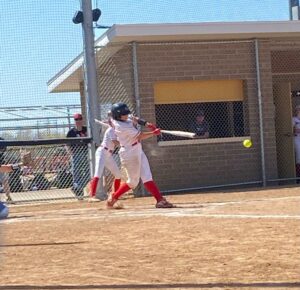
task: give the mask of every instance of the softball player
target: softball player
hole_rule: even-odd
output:
[[[101,144],[97,149],[95,155],[95,171],[93,179],[91,180],[90,189],[90,197],[94,198],[96,194],[97,186],[100,178],[103,172],[105,166],[115,177],[114,182],[114,189],[115,191],[119,189],[121,180],[121,172],[112,155],[115,148],[115,146],[119,146],[119,142],[117,141],[117,137],[114,131],[113,127],[109,127],[104,133],[103,140]],[[110,119],[108,122],[111,125]]]
[[[296,176],[299,177],[300,177],[300,107],[298,104],[295,109],[295,115],[292,119],[292,123],[294,132],[294,149],[295,153],[296,169]]]
[[[116,134],[120,143],[120,149],[119,154],[122,164],[126,170],[128,178],[127,182],[121,185],[119,189],[114,191],[107,201],[107,207],[112,208],[120,196],[129,190],[134,188],[139,184],[140,177],[145,187],[153,196],[156,200],[156,208],[170,208],[174,207],[173,204],[169,203],[162,195],[153,180],[148,160],[142,149],[140,141],[144,140],[156,135],[160,135],[160,129],[155,127],[155,126],[142,120],[134,119],[129,118],[130,111],[126,104],[122,103],[117,103],[113,105],[111,110],[113,119],[112,123]],[[150,132],[140,132],[136,127],[136,122],[153,130]]]

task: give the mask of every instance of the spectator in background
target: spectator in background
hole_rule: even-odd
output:
[[[82,199],[84,192],[83,190],[89,180],[90,176],[89,172],[88,153],[88,149],[86,144],[82,144],[76,143],[69,146],[72,156],[72,164],[73,184],[72,188],[75,194],[78,199]],[[67,134],[67,138],[87,137],[87,127],[83,125],[83,116],[79,113],[75,113],[74,116],[75,126],[69,130]]]
[[[194,121],[190,124],[190,131],[196,133],[196,137],[199,138],[209,138],[209,124],[205,119],[205,114],[203,110],[199,110],[201,111],[198,111]]]
[[[24,161],[20,163],[8,164],[2,164],[3,160],[0,159],[0,173],[3,174],[15,172],[15,171],[20,170],[21,166],[25,166],[25,165]],[[0,201],[0,219],[4,219],[8,217],[9,213],[9,209],[4,203]],[[0,146],[0,150],[1,148],[3,151],[4,146]],[[3,140],[2,137],[1,139]]]
[[[292,119],[293,130],[294,136],[294,148],[295,154],[296,172],[296,177],[300,177],[300,105],[297,105],[295,108],[295,114]],[[297,182],[299,183],[299,179]]]

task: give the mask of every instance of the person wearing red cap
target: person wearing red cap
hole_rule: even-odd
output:
[[[73,184],[73,190],[75,194],[78,199],[82,199],[84,193],[83,189],[89,180],[89,172],[88,153],[88,149],[86,144],[71,144],[69,147],[72,154],[72,162]],[[87,127],[83,125],[83,119],[82,114],[78,113],[74,114],[75,127],[71,128],[68,132],[66,138],[76,138],[87,137]]]
[[[82,114],[78,113],[75,113],[73,117],[75,121],[82,121],[83,119]],[[79,122],[78,124],[80,124]]]

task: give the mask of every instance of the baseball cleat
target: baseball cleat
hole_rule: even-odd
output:
[[[110,195],[107,200],[106,203],[107,210],[108,209],[123,209],[124,207],[118,200],[118,199],[112,197],[114,196]]]
[[[89,202],[100,202],[100,199],[99,199],[95,197],[90,197],[86,200]]]
[[[114,198],[112,194],[110,194],[106,202],[106,205],[108,209],[112,209],[114,205],[117,201],[118,200]]]
[[[176,206],[166,200],[164,197],[163,199],[156,203],[156,208],[173,208]]]

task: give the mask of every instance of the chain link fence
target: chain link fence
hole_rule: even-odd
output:
[[[187,42],[153,43],[113,44],[97,51],[98,83],[99,100],[101,104],[103,117],[114,102],[126,102],[132,111],[165,130],[171,130],[192,132],[196,134],[196,138],[192,140],[188,138],[165,134],[144,143],[144,149],[150,161],[154,176],[163,187],[165,191],[176,187],[183,190],[192,184],[199,188],[216,184],[216,176],[212,171],[220,166],[220,158],[224,158],[224,154],[229,146],[235,142],[241,143],[246,138],[252,138],[257,153],[255,157],[259,164],[259,130],[252,130],[250,137],[249,119],[259,129],[259,118],[257,108],[257,99],[256,78],[255,47],[253,41],[223,41],[221,42]],[[260,176],[256,164],[252,161],[256,174],[248,170],[236,175],[240,168],[232,170],[230,159],[225,157],[222,166],[222,175],[218,177],[218,184],[225,186],[229,183],[239,182],[243,183],[260,181]],[[242,145],[240,148],[232,149],[230,154],[234,156],[239,151],[240,157],[246,152]],[[186,183],[179,183],[178,172],[186,171]],[[185,150],[190,152],[188,158],[179,154],[184,146],[190,146]],[[177,146],[178,153],[170,157],[174,149],[167,146]],[[201,144],[199,151],[192,153],[197,144]],[[194,161],[193,153],[199,159],[200,164]],[[212,157],[213,146],[217,153]],[[219,152],[217,144],[224,149]],[[140,187],[136,194],[142,194]],[[249,160],[252,154],[248,154]],[[164,171],[163,167],[169,168]]]
[[[300,130],[300,87],[299,72],[300,40],[296,38],[290,39],[260,39],[197,41],[164,41],[162,37],[155,41],[143,42],[114,42],[102,36],[95,43],[98,94],[97,99],[100,104],[99,118],[105,119],[112,104],[116,102],[126,102],[134,114],[140,116],[166,130],[194,132],[197,137],[193,139],[165,133],[142,143],[149,160],[154,178],[164,192],[182,192],[196,189],[251,185],[295,184],[300,176],[300,148],[298,153]],[[15,0],[3,6],[0,23],[3,31],[3,47],[1,51],[0,134],[5,141],[2,145],[1,160],[6,164],[18,162],[23,148],[32,152],[35,161],[33,167],[1,175],[0,182],[1,198],[18,202],[39,200],[86,198],[87,193],[85,189],[93,171],[94,145],[92,138],[73,140],[66,139],[66,132],[74,126],[73,113],[81,113],[89,130],[96,124],[89,124],[89,113],[84,76],[84,62],[81,27],[72,23],[72,17],[76,9],[80,10],[80,0],[63,1],[55,5],[50,1],[30,2]],[[289,15],[287,0],[285,4],[264,0],[257,6],[247,2],[248,9],[223,2],[218,6],[209,1],[179,1],[175,4],[170,1],[157,1],[155,5],[146,1],[123,1],[93,1],[93,7],[99,7],[102,11],[101,21],[94,23],[94,32],[99,37],[105,31],[99,29],[102,22],[109,26],[115,23],[173,23],[210,21],[287,20]],[[32,20],[23,33],[14,30],[16,25],[13,15],[20,10]],[[113,178],[109,172],[104,171],[104,191],[108,192],[112,187]],[[126,181],[126,173],[121,166],[118,154],[113,155],[122,170],[122,180]],[[135,196],[145,195],[144,187],[140,185],[134,192]],[[245,139],[251,139],[253,147],[246,149],[242,144]],[[20,40],[22,45],[17,54],[11,47],[19,47]],[[186,11],[184,20],[178,11]],[[102,140],[105,129],[99,128]],[[42,20],[40,11],[47,11]],[[17,32],[20,38],[12,38]],[[8,143],[19,139],[19,143]],[[267,13],[271,6],[273,13]]]
[[[300,172],[297,156],[298,119],[295,113],[299,111],[299,95],[298,74],[300,66],[298,62],[299,50],[298,46],[299,40],[295,39],[291,41],[283,40],[279,41],[261,40],[194,42],[174,42],[115,44],[97,52],[98,68],[98,87],[103,113],[112,103],[121,101],[127,103],[135,113],[141,114],[145,119],[155,123],[162,129],[193,132],[197,135],[194,140],[184,137],[167,134],[163,134],[152,142],[144,142],[144,149],[151,163],[153,172],[158,181],[166,191],[176,188],[184,192],[192,183],[195,188],[205,188],[255,184],[292,184],[296,182]],[[253,146],[247,150],[242,144],[245,139],[251,139]],[[164,170],[162,164],[169,169]]]
[[[0,189],[2,193],[2,199],[12,203],[20,202],[53,200],[66,199],[82,199],[89,194],[84,190],[90,179],[90,159],[88,151],[89,138],[83,139],[79,139],[73,140],[46,140],[29,145],[29,141],[22,146],[9,146],[5,147],[2,142],[1,153],[0,157],[2,164],[15,164],[21,162],[21,155],[23,151],[30,152],[33,160],[32,165],[22,167],[10,173],[2,173],[0,180]],[[12,144],[12,142],[7,142],[7,144]]]
[[[45,139],[64,138],[73,125],[73,114],[81,110],[81,104],[73,105],[53,105],[31,106],[22,106],[0,107],[0,121],[2,125],[0,128],[0,136],[5,140],[36,140]]]
[[[153,82],[154,90],[155,118],[158,126],[167,130],[177,130],[193,132],[198,139],[211,139],[241,137],[249,136],[249,122],[248,107],[249,81],[256,77],[254,45],[252,41],[239,41],[217,42],[192,42],[149,44],[142,44],[141,51],[146,54],[155,47],[157,51],[157,56],[151,68],[160,67],[161,73],[156,71],[156,78]],[[163,134],[159,141],[189,140],[189,139],[176,136]],[[146,72],[142,69],[140,75],[147,77]],[[242,69],[240,63],[244,63]]]
[[[97,46],[96,44],[96,60],[98,84],[98,90],[100,106],[100,114],[103,119],[107,118],[107,115],[111,108],[112,104],[119,102],[123,102],[127,104],[133,114],[139,115],[139,107],[135,105],[138,101],[135,97],[135,93],[134,70],[132,46],[131,44],[114,44],[107,47]],[[113,181],[113,177],[107,169],[104,174],[105,178],[106,190],[110,189]],[[122,166],[119,157],[115,153],[114,157],[118,165],[121,169],[122,179],[125,183],[127,176],[126,172]],[[129,192],[129,195],[134,194],[138,196],[145,194],[143,187],[140,184],[133,192]],[[104,128],[101,133],[101,141],[105,132]],[[100,131],[103,128],[99,128]]]
[[[0,24],[3,42],[1,48],[0,69],[0,137],[6,141],[0,143],[1,150],[1,163],[7,164],[19,162],[21,151],[26,150],[31,152],[34,160],[34,167],[25,167],[8,174],[1,174],[0,183],[1,199],[13,202],[25,202],[41,200],[70,199],[81,199],[84,194],[83,190],[91,175],[90,139],[78,142],[65,139],[68,131],[75,126],[73,115],[81,112],[86,126],[86,107],[83,102],[77,80],[73,82],[79,89],[72,90],[70,85],[54,94],[47,87],[47,83],[73,58],[83,51],[82,30],[71,22],[76,9],[80,9],[80,2],[76,0],[70,0],[54,3],[47,0],[43,2],[14,0],[6,3],[1,3]],[[16,11],[21,11],[23,19],[30,19],[25,26],[16,25]]]

